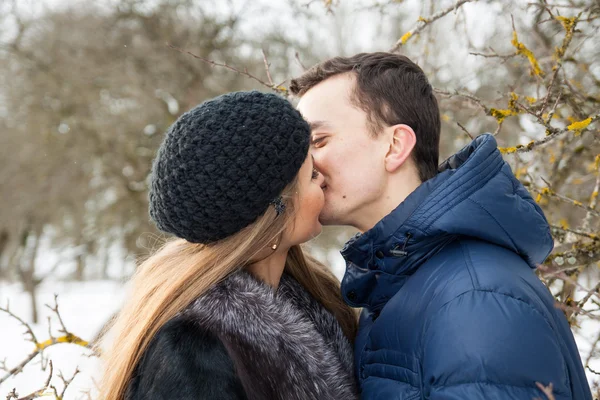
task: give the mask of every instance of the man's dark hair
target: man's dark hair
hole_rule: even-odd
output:
[[[400,124],[406,124],[414,130],[417,139],[412,154],[413,159],[418,169],[420,178],[423,182],[435,176],[438,168],[440,131],[441,125],[438,105],[431,86],[421,68],[405,56],[383,52],[362,53],[349,57],[335,57],[316,65],[291,82],[290,90],[293,94],[301,96],[314,86],[329,78],[342,73],[354,73],[356,77],[356,84],[350,100],[355,105],[366,112],[372,133],[376,134],[385,126]]]

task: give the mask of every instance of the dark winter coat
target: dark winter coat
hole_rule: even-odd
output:
[[[356,399],[356,387],[352,369],[353,359],[351,346],[334,317],[290,276],[284,274],[277,291],[242,270],[231,275],[199,298],[183,312],[169,322],[159,331],[142,358],[128,389],[127,400],[154,400],[171,399],[186,400],[213,399],[286,400],[303,399]]]
[[[563,312],[555,307],[555,299],[534,273],[536,266],[546,258],[554,246],[549,227],[541,210],[503,160],[492,135],[483,135],[442,165],[439,175],[421,185],[395,210],[369,231],[351,241],[342,252],[348,264],[342,284],[342,293],[348,303],[356,307],[364,307],[355,344],[356,370],[364,399],[408,400],[417,399],[495,399],[528,400],[545,397],[535,383],[553,384],[555,399],[590,400],[591,395],[575,341]]]

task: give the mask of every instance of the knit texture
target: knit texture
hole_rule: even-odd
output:
[[[229,93],[205,102],[184,114],[170,127],[153,163],[149,201],[150,216],[159,229],[192,242],[208,244],[225,238],[239,231],[253,222],[266,211],[269,205],[296,176],[308,153],[310,134],[309,125],[291,103],[277,95],[251,91]]]

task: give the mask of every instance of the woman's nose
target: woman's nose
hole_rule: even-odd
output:
[[[317,168],[318,176],[317,181],[320,186],[323,187],[325,183],[324,176]]]

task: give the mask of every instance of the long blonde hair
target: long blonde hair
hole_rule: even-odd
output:
[[[137,364],[154,336],[162,326],[202,294],[232,273],[249,264],[251,260],[273,244],[294,220],[294,201],[286,201],[286,212],[279,217],[271,206],[257,221],[236,234],[210,245],[194,244],[182,239],[176,239],[168,242],[139,266],[131,281],[130,294],[110,329],[109,336],[112,344],[102,354],[104,372],[100,386],[100,400],[123,400],[130,380]],[[327,268],[303,252],[300,246],[293,246],[288,253],[284,270],[292,276],[318,301],[336,317],[349,340],[353,342],[357,327],[356,313],[344,303],[339,292],[339,282]],[[296,178],[283,192],[284,198],[294,200],[291,194],[297,192],[298,182]]]

